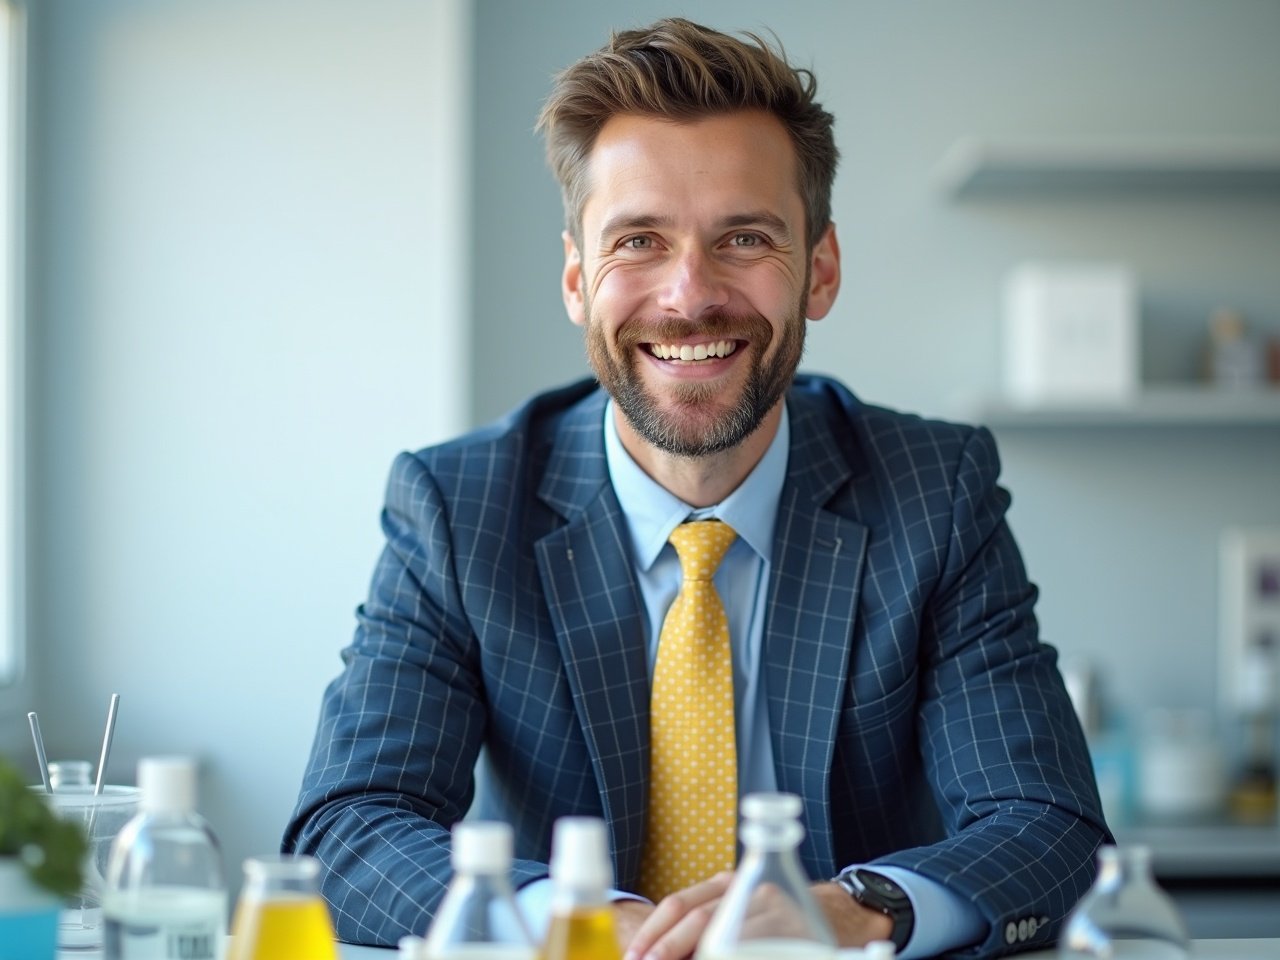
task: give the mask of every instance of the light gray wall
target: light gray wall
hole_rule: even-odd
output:
[[[51,755],[95,758],[110,693],[122,696],[109,778],[132,784],[137,758],[154,753],[194,753],[203,763],[202,808],[221,835],[233,882],[246,854],[275,851],[299,785],[325,683],[336,674],[381,543],[378,516],[386,474],[395,452],[445,438],[461,427],[466,369],[465,133],[470,15],[457,0],[52,0],[32,8],[32,281],[31,640],[37,652],[39,703]]]
[[[865,399],[932,415],[951,415],[957,397],[998,387],[999,284],[1006,269],[1023,258],[1117,258],[1135,266],[1143,286],[1144,372],[1153,380],[1190,377],[1208,313],[1218,303],[1236,304],[1259,326],[1280,333],[1280,204],[1276,195],[1112,197],[950,203],[931,187],[932,168],[949,143],[962,135],[1150,138],[1280,137],[1280,5],[1266,0],[1134,0],[1126,3],[988,0],[731,2],[598,4],[587,0],[480,0],[477,25],[474,305],[476,369],[471,403],[475,419],[490,418],[535,390],[585,373],[579,333],[565,320],[558,293],[560,205],[532,126],[552,73],[605,41],[608,31],[678,12],[722,29],[774,29],[793,60],[816,70],[823,102],[834,112],[843,159],[833,200],[844,256],[844,286],[833,314],[812,329],[806,367],[840,376]],[[1034,578],[1041,583],[1043,633],[1066,653],[1107,667],[1111,691],[1127,705],[1211,706],[1214,691],[1217,535],[1225,523],[1280,522],[1280,430],[1174,429],[1000,433],[1006,480],[1016,496],[1011,516]]]

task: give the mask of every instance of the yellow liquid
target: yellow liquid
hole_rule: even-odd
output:
[[[233,937],[226,960],[338,960],[334,934],[326,905],[319,897],[293,898],[280,897],[264,901],[240,899],[233,922]]]
[[[606,907],[553,915],[540,960],[622,960],[611,909]]]

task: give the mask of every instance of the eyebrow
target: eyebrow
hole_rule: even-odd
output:
[[[733,214],[721,219],[716,225],[721,229],[730,229],[746,227],[761,227],[774,234],[781,240],[789,242],[792,238],[792,232],[787,224],[780,216],[765,210],[759,210]],[[673,217],[655,215],[623,213],[612,217],[602,225],[599,236],[603,238],[609,237],[632,230],[640,230],[670,227],[675,223]]]

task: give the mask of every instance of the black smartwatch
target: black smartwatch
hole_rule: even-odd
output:
[[[897,951],[901,952],[909,940],[914,927],[914,912],[910,899],[900,886],[884,875],[864,868],[856,868],[847,871],[834,878],[835,882],[845,889],[859,904],[890,917],[892,924],[891,939]]]

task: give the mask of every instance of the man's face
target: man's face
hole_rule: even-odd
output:
[[[831,229],[811,252],[806,254],[804,208],[798,189],[794,149],[781,123],[765,113],[745,112],[681,123],[630,115],[609,119],[598,136],[589,163],[589,192],[581,215],[582,250],[567,235],[563,293],[571,320],[585,327],[588,355],[596,374],[638,434],[653,447],[682,456],[699,456],[737,446],[759,426],[790,384],[803,350],[805,317],[824,317],[839,286],[838,249]]]

